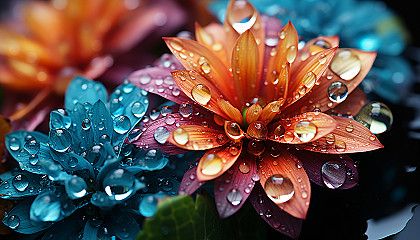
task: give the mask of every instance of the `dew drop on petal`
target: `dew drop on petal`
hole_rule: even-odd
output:
[[[191,93],[194,100],[200,104],[205,105],[209,102],[211,98],[211,94],[210,89],[206,86],[202,84],[197,84],[191,91]]]
[[[12,185],[13,185],[15,189],[21,192],[25,191],[27,188],[29,184],[28,177],[26,175],[22,174],[19,174],[15,176],[12,181]]]
[[[341,82],[335,82],[331,84],[328,89],[328,95],[330,100],[337,103],[341,103],[342,102],[347,98],[348,94],[348,90],[347,85]]]
[[[16,138],[12,137],[9,142],[9,146],[10,150],[15,151],[16,151],[20,149],[20,141]]]
[[[188,117],[192,114],[193,110],[192,106],[187,102],[184,102],[180,104],[179,108],[179,112],[182,117]]]
[[[250,124],[249,125],[247,131],[247,135],[252,138],[259,140],[265,140],[267,137],[268,131],[267,127],[263,121],[255,121]]]
[[[307,142],[313,139],[317,133],[317,127],[312,122],[308,121],[302,121],[298,123],[297,123],[294,128],[294,133],[301,141],[306,142]]]
[[[288,201],[293,197],[294,193],[294,188],[293,184],[289,178],[280,174],[274,174],[267,179],[264,185],[264,189],[267,195],[273,202],[278,203],[283,203]]]
[[[173,138],[176,143],[180,145],[184,145],[188,143],[189,139],[189,135],[187,131],[182,128],[178,128],[173,131]]]
[[[146,111],[146,107],[147,108],[144,103],[139,102],[134,102],[136,103],[133,103],[131,110],[131,112],[135,117],[139,118],[143,116]]]
[[[359,112],[355,117],[355,119],[369,129],[373,134],[379,134],[389,130],[392,124],[393,120],[393,115],[391,111],[385,104],[378,102],[372,102],[365,105]]]
[[[316,75],[312,72],[307,72],[309,73],[305,74],[302,80],[302,84],[307,88],[309,88],[313,87],[316,81]]]
[[[166,143],[166,142],[169,137],[170,133],[166,127],[160,126],[162,127],[158,127],[154,132],[154,138],[158,143],[162,144]]]
[[[31,154],[35,154],[39,152],[40,148],[40,144],[33,136],[32,138],[27,140],[24,145],[24,148]]]
[[[226,196],[227,199],[229,203],[230,203],[234,206],[235,206],[239,205],[242,201],[243,197],[241,192],[238,190],[234,188],[230,190],[230,191]]]
[[[114,131],[120,134],[124,134],[128,132],[129,131],[131,127],[131,123],[129,118],[127,116],[123,115],[116,117],[113,122],[114,126]]]
[[[71,134],[65,129],[57,129],[55,130],[50,130],[49,135],[50,142],[50,146],[55,150],[59,152],[63,152],[70,148],[70,147],[72,140]]]
[[[226,121],[224,125],[224,129],[226,134],[230,139],[235,140],[241,139],[244,136],[240,127],[238,123],[230,121]]]
[[[361,62],[358,56],[350,50],[343,50],[336,54],[332,60],[330,65],[330,69],[344,80],[350,80],[357,76],[361,69]]]
[[[280,139],[284,136],[285,130],[283,126],[282,125],[278,125],[275,129],[274,132],[274,136],[275,140],[279,140]]]
[[[295,61],[297,54],[297,50],[296,46],[293,45],[289,47],[286,54],[287,61],[290,63],[293,63]]]
[[[12,215],[8,217],[6,221],[7,226],[11,228],[12,229],[17,229],[19,227],[20,223],[20,219],[18,215]]]
[[[215,153],[206,153],[201,159],[201,170],[202,174],[209,176],[212,176],[217,174],[221,172],[223,167],[223,163],[221,158]]]
[[[70,199],[77,199],[82,197],[86,195],[87,193],[87,185],[83,178],[76,176],[72,176],[71,178],[67,180],[65,184],[65,188],[66,192]]]
[[[127,170],[123,169],[114,169],[109,172],[105,177],[102,184],[104,186],[104,190],[107,195],[116,199],[114,200],[120,201],[125,199],[131,195],[134,190],[135,178],[132,173]]]
[[[239,171],[244,174],[246,174],[250,172],[250,165],[246,162],[242,162],[238,167]]]
[[[91,126],[91,123],[89,119],[87,118],[85,118],[82,122],[82,123],[81,125],[83,130],[89,130]]]
[[[145,84],[143,85],[150,83],[151,79],[152,79],[150,75],[149,74],[145,74],[145,75],[140,76],[139,80],[141,84]]]
[[[329,161],[323,164],[321,172],[323,181],[325,185],[329,188],[334,189],[338,188],[343,185],[346,179],[346,168],[344,164],[338,161]]]
[[[259,156],[264,153],[265,149],[265,143],[262,141],[252,140],[248,142],[247,148],[247,152],[255,156]]]

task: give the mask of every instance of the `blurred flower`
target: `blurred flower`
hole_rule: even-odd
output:
[[[151,149],[143,151],[131,145],[124,144],[125,140],[141,133],[130,131],[145,114],[149,104],[146,91],[136,88],[133,84],[126,82],[115,89],[108,100],[106,88],[100,83],[77,77],[70,83],[65,98],[65,108],[50,112],[49,136],[39,132],[15,131],[6,135],[6,147],[10,154],[18,161],[20,168],[1,175],[0,196],[5,199],[23,199],[4,218],[3,223],[18,233],[33,234],[45,230],[45,239],[54,239],[60,236],[88,239],[116,239],[134,239],[140,229],[139,224],[143,216],[148,217],[153,215],[158,199],[177,192],[172,191],[173,186],[177,187],[177,180],[162,177],[158,180],[159,173],[153,173],[153,180],[147,179],[148,171],[161,170],[169,161],[159,150]],[[155,187],[151,187],[150,181],[154,181]]]
[[[127,78],[135,85],[179,104],[165,108],[142,124],[140,128],[144,131],[133,143],[143,148],[157,148],[164,152],[173,154],[188,150],[207,150],[197,164],[186,172],[180,186],[179,193],[191,194],[206,181],[215,180],[214,192],[219,215],[223,218],[229,217],[238,210],[249,196],[257,212],[276,230],[295,238],[299,235],[302,221],[306,216],[311,195],[310,179],[318,185],[343,189],[352,187],[357,184],[358,176],[354,163],[345,153],[364,152],[383,147],[376,137],[365,125],[372,129],[373,110],[363,106],[363,114],[358,116],[366,120],[363,124],[340,115],[356,115],[365,103],[363,93],[356,88],[366,75],[373,63],[376,53],[352,49],[337,49],[338,37],[318,37],[299,47],[298,35],[291,22],[282,28],[275,18],[261,16],[251,4],[240,0],[229,2],[225,25],[211,24],[206,27],[196,26],[196,41],[179,38],[164,38],[175,57],[166,54],[159,60],[156,67],[143,69],[133,73]],[[378,125],[384,124],[383,132],[390,123],[378,121]],[[385,107],[378,106],[375,111],[382,112]],[[257,185],[253,190],[256,181],[262,183]]]
[[[18,120],[26,117],[31,118],[42,113],[47,113],[53,108],[58,107],[53,102],[61,102],[46,100],[52,96],[63,96],[70,80],[77,75],[82,75],[89,78],[94,79],[100,76],[112,66],[118,65],[118,58],[154,32],[164,29],[166,32],[183,24],[184,16],[181,10],[171,1],[150,1],[128,0],[124,1],[116,0],[107,1],[93,0],[53,0],[49,1],[25,1],[15,7],[12,19],[0,25],[0,83],[7,91],[5,100],[13,103],[5,102],[3,112],[11,115],[10,120]],[[126,74],[130,72],[129,64],[123,69],[119,68],[118,75]],[[40,111],[44,105],[51,106],[44,111]],[[16,102],[23,102],[23,105],[16,105]],[[39,117],[37,121],[42,122],[43,118]]]
[[[413,71],[409,62],[400,55],[405,48],[408,38],[408,33],[401,21],[383,2],[377,1],[349,0],[302,0],[292,1],[282,0],[278,1],[270,0],[249,0],[264,14],[278,17],[284,23],[292,21],[304,42],[321,35],[338,35],[340,39],[340,47],[357,48],[366,51],[378,51],[378,56],[371,70],[362,84],[365,92],[373,92],[394,103],[404,99],[413,82]],[[226,1],[213,1],[209,6],[210,10],[216,14],[220,20],[224,20]]]

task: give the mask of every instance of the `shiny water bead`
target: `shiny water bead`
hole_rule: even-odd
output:
[[[77,176],[73,176],[65,182],[65,188],[66,192],[70,199],[77,199],[83,197],[87,194],[87,185],[83,178]]]
[[[289,63],[293,63],[296,58],[297,54],[297,50],[296,46],[293,45],[289,47],[286,54],[286,58]]]
[[[172,113],[172,109],[168,106],[163,106],[165,107],[162,107],[161,111],[160,111],[163,117],[164,115],[164,117],[168,116],[168,114]]]
[[[248,2],[244,1],[240,0],[242,1],[235,1],[233,7],[235,11],[239,11],[244,14],[238,15],[231,15],[231,19],[228,20],[231,22],[232,26],[235,30],[237,32],[240,34],[244,33],[245,31],[249,29],[256,23],[257,17],[256,13],[254,13],[253,9]],[[235,17],[237,18],[232,18]]]
[[[91,121],[87,118],[85,118],[82,122],[82,124],[81,125],[83,130],[89,130],[91,126]]]
[[[202,84],[198,84],[191,90],[191,94],[194,100],[200,104],[205,105],[210,101],[211,97],[211,93],[210,89],[206,86]]]
[[[145,217],[152,217],[155,213],[157,208],[158,200],[163,198],[167,196],[166,195],[160,194],[154,194],[150,195],[146,195],[141,201],[139,205],[139,213]]]
[[[32,203],[30,209],[30,218],[32,221],[36,221],[51,222],[57,221],[60,217],[61,208],[61,204],[57,196],[52,192],[47,191],[49,192],[44,192],[36,197],[34,201]]]
[[[260,156],[263,152],[264,154],[265,148],[265,143],[261,141],[252,140],[248,142],[247,148],[247,152],[255,156]]]
[[[279,140],[280,139],[284,136],[285,130],[283,126],[282,125],[278,125],[275,129],[273,135],[274,133],[274,136],[275,140]]]
[[[11,138],[10,138],[9,142],[9,146],[10,150],[14,151],[18,151],[19,150],[21,146],[20,142],[17,138],[13,137]]]
[[[176,143],[180,145],[184,145],[188,143],[189,139],[189,135],[187,131],[182,128],[178,128],[174,130],[172,134],[173,134],[173,138]]]
[[[167,140],[169,137],[170,133],[166,127],[158,127],[154,132],[154,138],[157,142],[161,144],[165,144]]]
[[[145,74],[141,76],[140,75],[139,82],[142,84],[146,84],[150,83],[150,82],[152,78],[149,74]]]
[[[330,43],[326,41],[322,40],[317,40],[314,44],[310,46],[310,52],[312,55],[319,52],[332,47]]]
[[[132,105],[131,112],[135,117],[139,118],[143,116],[147,109],[147,105],[141,102],[134,102]]]
[[[179,108],[179,112],[182,117],[188,117],[192,114],[193,110],[192,106],[187,102],[184,102],[180,104]]]
[[[40,149],[40,145],[39,141],[37,141],[34,137],[30,137],[32,138],[27,139],[24,145],[24,148],[31,154],[36,154],[38,153]]]
[[[144,159],[140,160],[141,163],[142,161],[144,165],[146,165],[149,170],[156,170],[161,169],[167,164],[168,160],[169,159],[165,158],[161,151],[155,149],[151,149],[147,151],[144,157]]]
[[[200,162],[201,164],[201,170],[202,174],[209,176],[215,175],[222,171],[223,165],[222,159],[216,154],[218,153],[207,153],[201,158]]]
[[[226,196],[226,198],[230,204],[231,203],[234,207],[235,206],[239,205],[242,201],[243,197],[241,192],[238,190],[234,188],[230,190],[230,191]]]
[[[370,130],[373,134],[379,134],[389,130],[392,124],[393,120],[393,115],[391,111],[385,104],[378,102],[372,102],[365,105],[355,117],[356,120],[361,123]]]
[[[309,88],[313,87],[316,81],[316,75],[312,72],[307,72],[309,73],[305,74],[302,80],[302,84],[307,88]]]
[[[108,173],[104,179],[102,184],[107,195],[115,198],[115,200],[119,201],[123,200],[127,198],[133,193],[135,184],[135,179],[132,173],[127,170],[123,169],[113,169]]]
[[[361,62],[359,58],[355,53],[350,50],[343,50],[337,53],[336,53],[330,64],[330,69],[341,78],[345,80],[350,80],[357,76],[361,69]]]
[[[10,215],[12,216],[8,216],[5,222],[7,226],[11,228],[12,229],[17,229],[20,225],[20,219],[18,215]]]
[[[301,141],[306,142],[307,142],[313,139],[317,133],[317,127],[312,122],[308,121],[302,121],[298,123],[297,123],[294,128],[294,132],[295,136],[299,138]]]
[[[59,152],[63,152],[67,150],[70,147],[72,140],[71,134],[65,129],[57,129],[55,130],[50,130],[49,135],[50,142],[50,146],[55,150]]]
[[[328,93],[329,99],[333,102],[340,103],[344,101],[347,98],[348,94],[348,90],[347,85],[341,82],[335,82],[331,84],[328,89]]]
[[[250,165],[246,162],[242,162],[238,167],[239,171],[244,174],[246,174],[250,172]]]
[[[126,116],[125,115],[121,115],[121,116],[116,117],[113,122],[114,131],[120,134],[124,134],[128,132],[131,128],[131,123],[130,119]]]
[[[19,174],[15,176],[12,181],[12,184],[15,189],[21,192],[25,191],[29,185],[29,181],[27,176],[23,174]]]
[[[332,160],[334,161],[329,161],[323,164],[321,172],[323,183],[329,188],[334,189],[338,188],[343,185],[346,179],[346,165],[338,161]]]
[[[268,131],[267,127],[263,121],[254,121],[248,126],[247,133],[248,137],[259,140],[265,140],[267,137]]]
[[[230,121],[226,121],[224,125],[224,129],[226,134],[230,139],[234,140],[238,140],[244,137],[243,133],[238,123]]]
[[[274,174],[267,179],[264,185],[264,189],[267,195],[273,202],[278,203],[283,203],[288,201],[293,197],[294,193],[294,188],[293,184],[289,178],[280,174]]]

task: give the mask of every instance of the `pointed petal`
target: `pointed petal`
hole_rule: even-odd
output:
[[[329,49],[317,53],[311,56],[305,61],[298,65],[294,64],[291,69],[290,78],[287,92],[286,107],[292,104],[301,98],[309,92],[316,84],[324,73],[328,67],[335,54],[337,47]]]
[[[261,186],[261,184],[257,183],[254,188],[249,198],[250,201],[257,213],[274,229],[294,239],[298,239],[301,231],[303,220],[292,216],[287,213],[279,208],[276,204],[269,199]]]
[[[318,84],[314,86],[310,92],[306,94],[303,98],[288,107],[282,113],[292,116],[301,112],[312,111],[316,109],[324,112],[334,107],[345,100],[347,95],[351,93],[360,83],[364,78],[370,69],[376,57],[376,52],[365,52],[360,50],[350,49],[339,49],[336,54],[329,67],[325,72],[323,76],[319,79]],[[342,87],[335,91],[332,87],[329,92],[329,89],[334,84]],[[342,79],[339,75],[340,75],[348,79]],[[345,66],[351,66],[346,70]],[[338,74],[334,73],[334,69]],[[340,98],[336,99],[338,95]]]
[[[327,187],[326,183],[331,182],[331,176],[335,180],[336,184],[334,188],[342,189],[348,189],[354,187],[358,182],[359,178],[357,169],[355,166],[355,162],[347,155],[315,153],[315,152],[299,150],[291,148],[290,147],[289,151],[298,158],[301,163],[301,165],[305,170],[310,180],[320,186]],[[325,163],[336,163],[343,169],[335,169],[338,171],[331,172],[327,175],[322,173],[322,169]],[[332,186],[333,185],[329,184],[329,188],[333,188]]]
[[[348,153],[363,152],[375,150],[384,147],[379,141],[376,136],[360,123],[354,120],[347,118],[343,117],[333,116],[338,126],[330,133],[326,135],[315,141],[305,144],[300,145],[299,147],[310,151],[332,154],[341,154]]]
[[[298,159],[294,156],[280,144],[271,142],[271,151],[266,151],[258,165],[258,170],[260,177],[260,182],[267,194],[267,189],[265,185],[269,178],[276,174],[280,174],[284,177],[287,177],[293,185],[294,194],[289,200],[283,203],[276,203],[280,208],[296,218],[305,219],[308,210],[311,193],[311,189],[309,179],[304,169],[297,166]]]
[[[235,85],[236,92],[239,99],[241,103],[241,106],[245,106],[245,103],[255,97],[257,89],[258,71],[259,59],[258,46],[252,33],[248,30],[240,35],[234,46],[232,56],[231,62],[233,77]]]
[[[336,128],[336,124],[334,118],[326,114],[317,112],[307,112],[287,119],[283,119],[269,125],[268,128],[268,139],[278,142],[282,143],[293,144],[301,144],[310,141],[314,141],[326,135],[331,132]],[[301,126],[297,125],[300,123],[309,123]]]
[[[178,194],[183,194],[190,195],[194,193],[198,188],[202,186],[205,182],[201,181],[198,180],[196,173],[197,169],[197,165],[195,165],[188,170],[187,170],[183,177],[183,178],[179,187]]]
[[[202,106],[225,118],[228,117],[220,107],[219,108],[218,99],[223,96],[222,92],[216,87],[201,75],[193,70],[179,70],[171,72],[176,83],[181,90],[191,99]]]
[[[212,23],[207,26],[203,28],[196,21],[195,28],[195,33],[197,41],[208,48],[212,50],[225,65],[226,66],[230,66],[230,60],[228,56],[231,54],[226,51],[225,39],[225,35],[219,33],[224,32],[223,25],[216,23]]]
[[[199,125],[184,125],[179,127],[172,131],[168,139],[169,142],[181,148],[189,150],[205,150],[215,148],[225,144],[230,140],[226,136],[223,128],[217,125],[215,126],[209,127],[207,121],[203,127],[203,122]]]
[[[272,121],[276,115],[280,113],[280,108],[284,102],[284,100],[282,99],[280,100],[271,102],[265,106],[259,118],[259,120],[263,121],[267,123]]]
[[[234,121],[239,124],[242,124],[243,122],[243,117],[240,111],[236,108],[228,101],[225,100],[221,98],[220,97],[217,101],[218,105],[225,115],[221,115],[222,117],[226,115],[229,116],[224,118],[229,119],[230,119]]]
[[[339,43],[339,39],[338,36],[320,36],[307,42],[302,49],[298,51],[298,54],[295,63],[297,65],[301,64],[302,62],[306,60],[311,56],[321,51],[332,48],[337,47]]]
[[[169,68],[152,67],[139,70],[132,73],[128,76],[128,80],[136,86],[147,91],[161,96],[176,103],[181,104],[181,103],[191,101],[189,97],[183,93],[179,87],[175,83],[170,72]]]
[[[348,96],[345,101],[340,104],[337,105],[332,109],[327,112],[328,113],[332,115],[353,116],[357,115],[364,105],[367,104],[368,100],[367,101],[366,94],[359,88],[355,88]]]
[[[221,218],[226,218],[232,215],[240,209],[245,202],[251,192],[253,188],[255,183],[252,179],[257,170],[256,159],[255,159],[247,154],[242,153],[242,154],[235,163],[229,170],[219,177],[215,179],[214,190],[216,205],[218,211]]]
[[[199,181],[206,181],[214,179],[220,176],[230,168],[235,162],[238,158],[241,152],[242,148],[242,141],[237,143],[233,143],[226,146],[222,146],[218,148],[207,150],[207,151],[200,160],[197,169],[197,177]]]
[[[220,59],[209,49],[198,42],[191,40],[179,38],[164,38],[167,45],[172,52],[187,70],[194,70],[200,74],[210,82],[219,88],[221,92],[225,93],[229,97],[233,96],[231,100],[237,107],[240,104],[233,98],[235,91],[232,76],[228,69]]]
[[[249,124],[255,121],[257,121],[261,114],[263,109],[262,108],[259,104],[258,102],[249,107],[246,112],[246,122]]]

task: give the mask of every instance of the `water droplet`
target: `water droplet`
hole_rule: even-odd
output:
[[[252,180],[255,181],[259,181],[260,179],[260,177],[258,173],[256,173],[252,176]]]
[[[131,128],[131,124],[130,120],[127,116],[123,115],[116,117],[113,122],[114,124],[114,131],[120,134],[124,134],[128,132]]]
[[[136,102],[132,104],[131,112],[135,117],[140,118],[143,116],[146,111],[147,106],[144,104],[140,102]]]
[[[189,139],[189,135],[187,131],[182,128],[178,128],[173,131],[173,138],[176,143],[180,145],[184,145],[188,143]]]
[[[249,142],[247,148],[247,152],[255,156],[260,156],[265,150],[265,143],[261,141],[252,140],[250,141]]]
[[[68,180],[67,180],[65,184],[65,188],[66,192],[70,199],[77,199],[83,197],[87,194],[87,185],[83,178],[77,176],[73,176]]]
[[[234,146],[230,146],[229,149],[229,153],[234,156],[235,156],[240,152],[240,148],[239,150],[236,146],[232,145]]]
[[[313,87],[316,81],[316,75],[312,72],[307,72],[309,73],[305,74],[302,80],[302,84],[307,88],[309,88]]]
[[[263,121],[253,121],[248,127],[247,131],[247,135],[252,138],[259,140],[265,140],[267,137],[268,131],[267,127]]]
[[[103,184],[105,192],[108,196],[113,197],[118,201],[123,200],[129,197],[132,193],[134,191],[135,179],[132,173],[127,170],[123,169],[115,169],[110,171],[104,179],[102,184]]]
[[[68,164],[70,168],[75,168],[78,164],[78,159],[75,157],[70,157],[68,160]]]
[[[91,123],[89,119],[87,118],[85,118],[82,122],[81,127],[82,125],[82,129],[86,130],[90,129],[91,125]]]
[[[242,13],[242,15],[239,15],[235,17],[238,19],[229,19],[231,22],[232,27],[240,34],[244,33],[247,30],[252,28],[255,23],[256,25],[257,16],[254,12],[249,6],[246,1],[235,1],[234,4],[234,9],[236,9]],[[236,16],[231,16],[234,17]]]
[[[192,106],[187,102],[183,102],[179,107],[179,112],[182,117],[188,117],[192,114],[193,110]]]
[[[21,192],[25,191],[29,185],[28,177],[27,176],[22,174],[19,174],[15,176],[12,181],[12,185],[13,185],[15,189]]]
[[[326,137],[326,143],[332,145],[330,144],[334,144],[335,140],[335,138],[334,134],[330,133],[331,134],[327,134]]]
[[[265,44],[270,47],[273,47],[277,45],[279,41],[279,38],[277,37],[267,37],[265,40]]]
[[[179,40],[175,39],[174,39],[169,42],[170,46],[174,48],[177,51],[181,51],[183,48],[182,44]]]
[[[281,149],[279,144],[274,142],[273,142],[270,148],[270,155],[275,158],[279,157],[281,154]]]
[[[57,129],[55,130],[50,130],[49,135],[50,142],[50,146],[55,150],[59,152],[64,152],[68,149],[70,148],[72,140],[71,134],[65,129]]]
[[[206,62],[205,61],[202,65],[201,63],[201,68],[203,72],[207,74],[210,73],[211,69],[210,65]]]
[[[211,97],[211,93],[210,89],[206,86],[202,84],[197,84],[191,91],[191,93],[194,100],[200,104],[205,105],[210,101]]]
[[[168,106],[163,106],[165,107],[162,107],[161,111],[160,111],[162,115],[162,116],[166,117],[167,116],[171,113],[172,113],[172,109]]]
[[[329,161],[323,164],[321,172],[322,174],[322,178],[325,185],[329,188],[334,189],[338,188],[343,185],[346,179],[346,169],[345,165],[338,161],[332,160],[334,161]]]
[[[345,128],[347,132],[352,132],[354,128],[352,124],[350,122]]]
[[[150,75],[149,74],[145,74],[145,75],[140,76],[139,80],[141,84],[146,84],[150,83],[151,79],[152,79]]]
[[[336,53],[330,64],[330,69],[344,80],[350,80],[357,76],[361,69],[361,62],[358,56],[350,50],[343,50],[338,53]]]
[[[313,139],[317,133],[317,127],[312,122],[308,121],[302,121],[298,123],[297,123],[294,128],[294,134],[303,142],[307,142]]]
[[[246,162],[242,162],[238,167],[239,171],[244,174],[248,174],[250,171],[250,165]]]
[[[158,127],[154,132],[154,138],[158,143],[162,144],[166,143],[166,142],[169,137],[170,133],[166,127]]]
[[[393,115],[391,111],[385,104],[378,102],[372,102],[365,105],[359,112],[355,117],[355,119],[369,129],[373,134],[379,134],[389,130],[393,122]]]
[[[278,125],[274,131],[274,136],[275,140],[279,140],[280,139],[284,136],[285,130],[283,126],[282,125]]]
[[[336,151],[340,152],[344,152],[346,148],[346,144],[345,142],[336,140],[335,143],[335,147]]]
[[[293,184],[289,178],[280,174],[275,174],[268,178],[264,185],[264,189],[267,195],[273,202],[278,203],[283,203],[288,201],[293,197],[294,193],[294,188]]]
[[[243,131],[241,129],[238,123],[230,121],[226,121],[224,125],[224,129],[226,134],[230,139],[234,140],[238,140],[244,137]]]
[[[341,82],[335,82],[331,84],[328,89],[328,95],[330,100],[337,103],[341,103],[342,102],[347,98],[348,94],[348,90],[347,85]]]
[[[221,158],[215,153],[206,153],[201,159],[201,172],[205,175],[210,176],[215,175],[221,172],[223,167],[223,163]]]
[[[317,40],[313,45],[323,48],[323,50],[328,49],[332,47],[330,43],[326,41],[322,40]]]
[[[169,125],[173,125],[175,122],[176,121],[174,117],[170,115],[167,117],[166,116],[165,123]]]
[[[297,50],[296,46],[293,45],[289,47],[286,54],[286,58],[289,63],[293,63],[296,58],[297,54]]]
[[[302,168],[302,163],[299,159],[298,161],[297,159],[296,166],[298,169]]]
[[[165,197],[165,195],[161,194],[152,194],[154,195],[149,195],[144,197],[141,201],[139,205],[139,210],[142,216],[143,215],[145,217],[152,217],[155,213],[157,208],[158,200]]]
[[[327,58],[326,54],[321,54],[318,58],[318,62],[321,64],[325,64],[327,60]]]
[[[7,223],[6,221],[7,226],[11,228],[11,229],[15,229],[19,227],[20,223],[20,220],[19,216],[15,215],[12,215],[7,218]]]
[[[15,151],[16,151],[20,149],[20,141],[16,138],[12,137],[9,142],[9,146],[10,150]]]
[[[40,144],[33,136],[32,138],[26,141],[24,145],[24,148],[31,154],[37,154],[39,152],[40,148]]]
[[[126,94],[127,92],[127,94],[132,92],[134,88],[134,85],[130,83],[126,84],[125,84],[122,89]]]
[[[238,190],[234,188],[235,189],[231,189],[230,191],[226,196],[227,199],[229,203],[230,203],[234,206],[235,206],[239,205],[242,201],[243,197],[241,192]]]
[[[39,159],[37,154],[33,154],[29,157],[29,161],[31,165],[36,165],[38,163]]]
[[[58,220],[61,214],[61,205],[59,200],[56,195],[52,192],[44,192],[36,197],[34,201],[32,203],[30,209],[30,219],[34,221],[41,221],[46,222],[50,221],[53,222]]]

